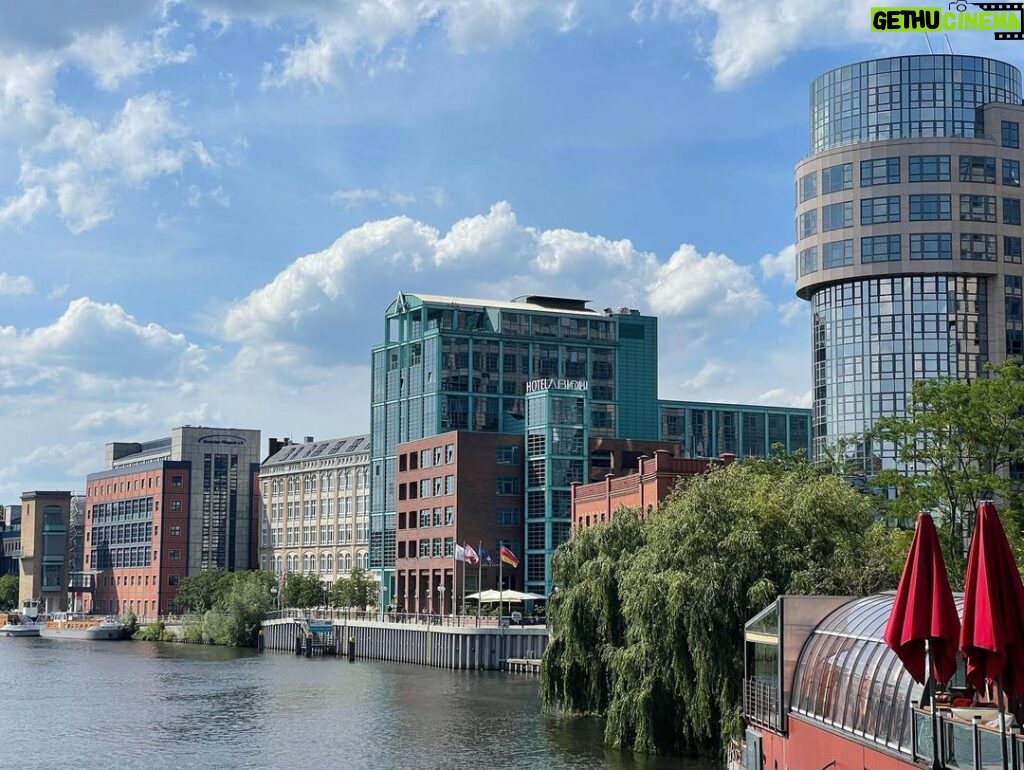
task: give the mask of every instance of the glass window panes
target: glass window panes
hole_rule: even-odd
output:
[[[900,221],[900,195],[861,199],[861,224],[865,225]],[[829,229],[823,221],[823,230]]]
[[[798,222],[798,231],[797,236],[798,240],[816,234],[817,230],[817,210],[813,209],[799,215]]]
[[[923,233],[923,234],[910,234],[910,260],[929,260],[952,259],[952,236],[948,233]]]
[[[1020,187],[1020,161],[1011,159],[1003,159],[1001,162],[1002,180],[1002,184],[1006,186]]]
[[[996,222],[996,196],[974,195],[960,195],[960,221]]]
[[[828,205],[822,207],[822,231],[824,232],[853,226],[853,207],[851,201],[846,201]]]
[[[1001,142],[1003,147],[1012,148],[1019,148],[1019,122],[1005,121],[1001,121]]]
[[[959,171],[960,181],[966,182],[995,183],[995,158],[980,156],[959,156]]]
[[[798,201],[801,203],[817,196],[817,174],[812,172],[801,177],[798,184]]]
[[[900,179],[899,157],[877,159],[861,161],[861,187],[888,184],[899,183]]]
[[[1003,224],[1021,225],[1021,202],[1019,198],[1003,198]]]
[[[1020,264],[1022,253],[1022,242],[1020,236],[1003,236],[1003,260],[1006,262]]]
[[[925,155],[923,156],[913,156],[909,157],[908,177],[910,182],[950,181],[950,155]]]
[[[897,261],[901,259],[899,235],[885,235],[861,238],[861,262],[866,264],[876,262]]]
[[[803,276],[817,271],[817,247],[813,246],[800,251],[798,257],[798,276]]]
[[[824,244],[822,248],[822,265],[823,269],[848,266],[853,266],[853,239],[845,239]]]
[[[947,194],[922,194],[922,195],[909,195],[910,212],[909,217],[910,221],[938,221],[951,219],[951,196]]]
[[[846,163],[832,166],[822,170],[822,193],[825,194],[845,190],[852,189],[853,185],[853,172],[851,163]]]
[[[995,235],[983,234],[962,233],[960,237],[960,258],[964,260],[991,261],[996,261],[996,254]]]

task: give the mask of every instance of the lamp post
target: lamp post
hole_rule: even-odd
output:
[[[438,615],[443,617],[444,611],[444,601],[445,587],[443,583],[439,582],[437,589],[439,596],[439,602]]]
[[[279,592],[278,587],[275,585],[270,588],[270,593],[274,604],[275,610],[279,610]]]

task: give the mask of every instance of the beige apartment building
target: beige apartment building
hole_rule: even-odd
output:
[[[268,459],[261,465],[260,482],[259,569],[280,574],[290,572],[319,576],[326,583],[346,576],[355,568],[368,569],[369,435],[362,435],[318,441],[307,436],[301,444],[271,439]]]

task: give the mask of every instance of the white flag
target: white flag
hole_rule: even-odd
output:
[[[466,561],[466,553],[464,548],[460,544],[455,544],[455,548],[454,552],[455,560],[460,561]]]

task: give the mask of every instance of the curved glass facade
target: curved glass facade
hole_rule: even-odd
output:
[[[792,710],[815,720],[897,750],[910,753],[912,738],[912,703],[921,699],[924,687],[915,682],[882,639],[895,595],[887,594],[854,600],[831,613],[812,633],[805,644],[795,673]],[[956,600],[960,611],[962,598]]]
[[[991,102],[1021,103],[1021,72],[1014,66],[988,58],[954,55],[924,55],[872,60],[837,68],[818,77],[811,85],[811,148],[814,153],[853,143],[914,137],[979,136],[982,130],[976,108]]]
[[[813,354],[813,428],[815,457],[819,457],[840,438],[864,433],[881,415],[904,415],[913,380],[937,377],[976,377],[982,374],[989,353],[987,280],[981,276],[959,275],[913,275],[855,280],[821,288],[812,296]],[[862,460],[867,471],[889,466],[893,459],[883,448],[862,443],[847,450]]]

